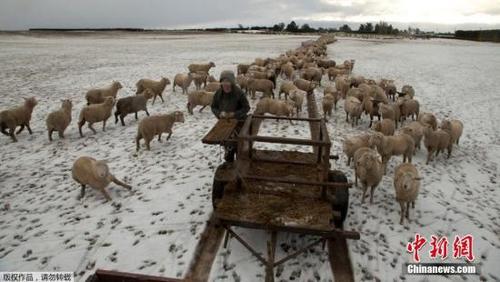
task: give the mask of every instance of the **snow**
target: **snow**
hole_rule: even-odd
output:
[[[209,110],[189,116],[185,110],[186,98],[179,91],[172,93],[171,86],[167,87],[165,103],[148,104],[150,113],[162,113],[179,109],[185,111],[186,123],[175,125],[171,140],[152,141],[152,152],[142,150],[136,156],[134,140],[137,124],[132,115],[125,117],[126,127],[109,120],[106,133],[99,125],[95,136],[84,126],[84,139],[78,136],[76,121],[86,89],[119,80],[124,86],[118,96],[134,95],[136,81],[141,78],[173,77],[177,72],[186,72],[188,63],[213,61],[217,65],[213,72],[216,77],[224,69],[235,69],[236,63],[247,63],[258,57],[273,57],[313,37],[301,36],[229,34],[219,35],[190,34],[179,35],[121,33],[112,35],[94,34],[59,36],[0,35],[0,94],[0,110],[20,104],[23,96],[36,96],[39,101],[32,119],[33,136],[23,131],[15,144],[2,134],[0,143],[0,271],[75,271],[78,280],[82,280],[99,268],[173,277],[183,277],[192,258],[194,249],[211,210],[211,185],[214,169],[222,161],[219,147],[203,145],[200,141],[215,121]],[[399,90],[404,83],[412,85],[424,111],[434,112],[440,120],[445,117],[458,118],[465,123],[464,135],[448,161],[442,156],[425,166],[425,151],[417,152],[414,162],[424,178],[420,196],[410,215],[412,221],[401,226],[399,222],[399,204],[395,201],[391,174],[402,158],[393,158],[381,185],[376,189],[373,205],[360,204],[361,190],[351,188],[350,207],[345,229],[360,231],[362,240],[348,242],[357,281],[423,280],[430,277],[401,276],[403,263],[412,260],[404,248],[417,232],[429,238],[431,234],[447,236],[450,241],[456,235],[474,234],[474,252],[485,280],[500,280],[500,220],[499,213],[500,111],[499,94],[495,83],[500,73],[500,49],[496,44],[446,40],[359,40],[342,38],[328,47],[329,56],[338,62],[355,58],[354,73],[375,79],[386,78],[395,79]],[[108,159],[111,172],[133,186],[133,194],[113,184],[107,187],[114,203],[106,203],[100,192],[89,190],[82,201],[77,200],[79,188],[71,177],[71,163],[80,155],[89,155],[99,159]],[[231,240],[227,249],[220,247],[209,278],[215,281],[254,281],[264,279],[264,268],[237,240]],[[333,280],[326,250],[317,247],[277,268],[277,280],[328,281]],[[355,129],[345,123],[342,103],[327,125],[333,143],[332,153],[342,157],[331,164],[353,178],[341,150],[344,137],[367,130],[368,124],[366,116]],[[66,133],[67,139],[48,142],[44,120],[48,113],[60,107],[61,98],[72,98],[74,102],[73,121]],[[310,133],[307,123],[290,124],[284,121],[263,123],[262,135],[308,138]],[[277,259],[314,241],[315,237],[279,233],[278,238]],[[236,232],[264,253],[268,233],[236,227]],[[479,280],[475,276],[438,277],[444,281]],[[319,105],[323,94],[320,89],[316,93]],[[324,78],[323,86],[331,84]]]

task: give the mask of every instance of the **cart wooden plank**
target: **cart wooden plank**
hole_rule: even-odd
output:
[[[230,138],[234,131],[238,122],[237,120],[233,119],[219,119],[209,132],[202,138],[202,143],[209,144],[221,144]]]

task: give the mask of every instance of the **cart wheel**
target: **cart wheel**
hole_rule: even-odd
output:
[[[332,206],[333,210],[340,211],[341,215],[340,221],[336,219],[334,222],[336,226],[342,226],[347,214],[349,203],[349,192],[347,187],[340,188],[335,188],[335,198],[333,202],[332,201]],[[329,181],[332,182],[347,183],[348,181],[345,175],[341,171],[335,170],[329,172]]]
[[[215,209],[218,201],[219,200],[223,197],[224,192],[224,188],[226,183],[222,181],[216,179],[217,172],[216,171],[214,178],[212,190],[212,204],[214,209]],[[221,169],[222,168],[218,167],[217,170]]]

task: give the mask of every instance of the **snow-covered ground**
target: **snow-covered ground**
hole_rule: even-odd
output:
[[[182,278],[187,269],[200,233],[211,210],[210,193],[213,171],[222,160],[219,147],[203,145],[200,140],[215,121],[209,110],[186,117],[186,123],[175,126],[171,141],[152,142],[152,152],[142,151],[135,156],[134,136],[138,125],[131,114],[126,119],[126,127],[110,122],[105,134],[97,125],[98,135],[93,135],[84,127],[85,138],[79,138],[76,125],[78,112],[84,104],[84,94],[87,89],[119,80],[124,86],[119,96],[132,95],[135,91],[135,83],[139,78],[167,76],[171,79],[177,72],[185,72],[188,63],[214,61],[217,67],[212,72],[217,76],[223,70],[258,57],[276,56],[288,49],[294,48],[311,37],[264,35],[154,35],[122,34],[110,36],[104,35],[31,37],[0,35],[0,109],[20,104],[23,96],[35,96],[40,100],[32,119],[33,136],[21,132],[18,143],[14,144],[5,136],[0,137],[0,270],[49,270],[75,271],[79,280],[100,268]],[[420,197],[410,215],[413,221],[399,226],[399,206],[394,199],[392,173],[400,158],[391,160],[387,175],[376,191],[373,205],[360,204],[361,191],[351,188],[351,203],[346,228],[361,231],[361,241],[349,241],[356,281],[422,280],[426,277],[401,277],[402,264],[412,259],[404,249],[416,232],[428,237],[433,234],[452,238],[456,235],[474,234],[474,252],[485,280],[500,280],[500,208],[499,176],[500,148],[500,96],[495,84],[500,73],[500,49],[496,44],[443,40],[418,41],[342,40],[328,47],[328,53],[334,60],[357,59],[353,72],[373,79],[386,78],[395,79],[399,89],[403,84],[412,84],[424,111],[434,112],[438,118],[449,117],[461,119],[465,125],[464,135],[450,160],[439,157],[431,165],[425,166],[425,151],[418,152],[414,160],[424,178]],[[133,194],[113,184],[108,189],[115,203],[106,203],[100,193],[89,189],[83,201],[76,200],[80,189],[71,178],[71,164],[81,154],[108,160],[112,173],[133,185]],[[255,281],[263,278],[264,268],[235,240],[231,240],[228,249],[220,249],[210,275],[216,281]],[[332,280],[327,252],[317,248],[277,268],[277,279],[285,281]],[[74,102],[73,122],[66,132],[68,139],[48,143],[44,122],[46,115],[59,106],[61,98],[72,98]],[[368,125],[366,116],[357,128],[345,124],[342,102],[328,125],[333,145],[332,154],[341,154],[341,142],[346,136],[364,131]],[[267,134],[308,136],[310,130],[305,122],[294,127],[282,122],[265,124],[262,129]],[[165,102],[149,106],[151,114],[185,108],[185,96],[168,88]],[[279,234],[278,258],[314,239],[313,237]],[[237,228],[238,233],[247,238],[261,250],[265,250],[266,232]],[[345,171],[352,180],[352,169],[345,166],[345,156],[332,166]],[[446,280],[480,279],[472,276],[452,276],[440,279]],[[320,88],[316,93],[319,103],[323,92]],[[427,253],[422,253],[423,260],[428,260]]]

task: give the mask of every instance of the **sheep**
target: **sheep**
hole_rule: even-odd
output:
[[[355,75],[357,76],[352,76],[350,79],[350,87],[357,87],[365,81],[365,79],[364,77],[360,75]]]
[[[105,127],[107,119],[111,116],[112,109],[115,101],[113,97],[107,97],[103,103],[99,104],[95,104],[86,106],[81,110],[78,124],[80,136],[83,137],[82,126],[88,121],[88,126],[93,132],[95,134],[97,133],[95,129],[91,126],[94,123],[103,121],[103,131],[105,131]]]
[[[153,105],[158,95],[163,103],[164,101],[162,94],[167,85],[171,83],[169,79],[164,77],[163,77],[158,81],[157,81],[149,79],[140,79],[136,84],[136,89],[137,87],[136,93],[137,95],[142,93],[147,89],[151,89],[154,95],[154,96],[152,103]]]
[[[401,209],[400,224],[403,224],[405,216],[410,222],[409,216],[410,204],[411,203],[413,208],[415,208],[415,202],[419,193],[421,179],[415,166],[409,163],[405,163],[398,165],[395,169],[394,179],[393,181],[396,195],[396,199],[400,205]]]
[[[420,122],[414,121],[404,127],[401,128],[400,131],[409,135],[414,139],[415,144],[415,148],[416,150],[420,150],[421,146],[421,141],[423,137],[424,133],[424,127]]]
[[[238,64],[237,67],[237,75],[243,74],[243,75],[247,73],[250,66],[249,64]]]
[[[382,161],[387,168],[387,164],[392,156],[403,155],[403,162],[406,162],[407,159],[410,164],[414,153],[415,144],[413,139],[409,134],[399,133],[393,136],[384,136],[382,133],[376,132],[371,136],[369,143],[373,146],[376,146],[378,151],[382,157]]]
[[[378,106],[378,112],[382,118],[383,119],[389,119],[394,121],[395,123],[395,127],[397,127],[398,120],[394,107],[391,105],[380,103]]]
[[[174,79],[173,88],[174,93],[175,91],[175,86],[178,86],[182,88],[182,92],[183,94],[187,93],[187,89],[188,89],[193,79],[193,77],[192,73],[184,74],[180,73],[175,75]]]
[[[206,64],[190,64],[188,67],[189,72],[192,73],[200,72],[204,72],[208,74],[209,70],[213,67],[215,67],[215,64],[212,62],[210,62]]]
[[[249,77],[246,76],[242,74],[241,74],[236,77],[236,82],[244,92],[245,93],[247,93],[248,89],[247,91]],[[207,89],[206,91],[208,91]]]
[[[155,115],[142,119],[138,126],[138,131],[136,137],[136,151],[139,151],[140,147],[140,140],[144,138],[147,151],[151,150],[150,149],[150,143],[154,136],[158,135],[158,141],[162,142],[161,141],[161,136],[164,132],[168,133],[167,141],[169,140],[172,134],[172,128],[175,122],[184,123],[184,117],[183,113],[179,111],[177,111],[167,114]]]
[[[18,134],[24,129],[25,125],[31,135],[32,131],[30,127],[30,122],[32,114],[34,107],[38,104],[37,100],[33,97],[29,98],[23,98],[25,103],[21,106],[6,110],[0,112],[0,131],[5,135],[10,136],[13,142],[17,142],[16,134]],[[15,133],[16,126],[22,127]],[[8,127],[9,132],[5,131]]]
[[[422,123],[423,125],[427,125],[431,126],[433,130],[436,130],[437,128],[437,120],[433,113],[422,113],[418,115],[418,121]]]
[[[64,132],[70,123],[72,119],[71,115],[72,109],[72,101],[68,99],[64,100],[61,100],[62,104],[61,108],[59,110],[52,112],[48,115],[46,119],[46,123],[48,134],[49,141],[52,141],[52,135],[53,131],[57,131],[61,139],[64,139]]]
[[[86,94],[87,105],[103,103],[106,97],[112,97],[116,99],[117,94],[118,92],[122,87],[121,83],[117,81],[113,81],[111,85],[107,87],[102,88],[98,88],[89,90]]]
[[[360,119],[363,108],[362,107],[361,100],[360,102],[357,98],[350,96],[346,98],[344,106],[344,107],[346,114],[346,122],[349,122],[349,115],[351,118],[351,123],[354,128],[354,124],[358,125],[358,120]]]
[[[263,72],[255,71],[251,71],[249,72],[250,76],[250,78],[261,79],[266,79],[270,80],[273,84],[275,87],[276,85],[276,76],[274,72],[269,70],[267,70]]]
[[[218,82],[218,81],[213,75],[209,75],[207,78],[207,82],[209,83],[214,82]]]
[[[363,101],[362,106],[363,106],[363,110],[366,114],[370,116],[370,120],[369,127],[371,127],[373,122],[373,118],[374,116],[378,117],[378,120],[382,120],[378,111],[378,105],[382,102],[377,100],[376,100],[371,97],[368,95],[366,95]]]
[[[395,129],[395,123],[393,120],[389,119],[384,119],[381,121],[375,121],[372,126],[372,129],[375,131],[380,132],[386,136],[390,136],[394,135]]]
[[[147,88],[141,95],[131,96],[119,99],[116,104],[116,110],[114,115],[115,117],[115,124],[118,123],[118,115],[120,118],[122,126],[125,126],[124,119],[128,114],[133,113],[135,114],[135,119],[138,120],[138,111],[145,111],[148,117],[150,115],[147,109],[147,103],[148,99],[152,98],[155,94],[150,88]]]
[[[306,69],[305,69],[302,74],[302,78],[310,81],[314,81],[318,83],[319,86],[321,86],[321,82],[322,76],[323,74],[322,69],[314,67],[310,67]]]
[[[317,86],[316,82],[310,81],[303,79],[299,78],[301,79],[297,79],[293,82],[295,86],[301,90],[306,91],[308,94],[312,94]]]
[[[335,103],[335,109],[336,107],[336,102],[334,96],[330,94],[325,94],[322,101],[322,106],[324,114],[324,116],[325,120],[327,116],[331,117],[332,113],[332,110]]]
[[[203,107],[198,111],[201,112],[206,106],[210,106],[212,102],[214,94],[214,92],[209,92],[205,91],[201,90],[203,91],[194,91],[189,93],[188,96],[188,101],[187,106],[188,112],[192,115],[193,113],[193,109],[197,106],[199,105]]]
[[[385,92],[386,96],[392,100],[393,101],[395,100],[395,96],[397,92],[397,89],[395,85],[393,80],[383,79],[382,78],[378,84]]]
[[[318,60],[318,66],[326,69],[335,67],[336,66],[336,62],[333,60]]]
[[[404,95],[402,96],[407,96],[411,99],[413,99],[415,92],[412,86],[408,85],[404,85],[400,93]]]
[[[220,82],[216,81],[217,82],[210,82],[205,86],[203,90],[207,91],[208,92],[214,92],[220,89]],[[243,86],[241,85],[240,86],[243,90]],[[246,88],[245,89],[246,91]]]
[[[297,118],[302,110],[302,107],[304,99],[307,93],[304,91],[299,89],[295,89],[291,91],[290,96],[290,100],[294,102],[296,108],[297,114]]]
[[[463,124],[461,121],[454,119],[456,120],[450,120],[444,119],[441,123],[440,128],[447,132],[450,135],[452,144],[459,144],[459,140],[463,132]]]
[[[407,117],[411,116],[412,120],[418,119],[418,118],[420,114],[420,106],[418,101],[413,99],[399,99],[397,103],[399,104],[400,111],[402,120],[406,120]]]
[[[132,187],[129,185],[124,183],[119,180],[112,174],[110,172],[106,161],[101,160],[97,160],[91,157],[86,156],[82,156],[77,159],[73,164],[72,169],[72,176],[75,181],[81,185],[81,193],[79,198],[83,199],[85,195],[85,190],[87,185],[95,189],[100,191],[105,197],[107,201],[111,201],[111,197],[105,189],[108,185],[112,182],[125,188],[131,191]]]
[[[296,89],[298,89],[293,82],[289,81],[283,81],[280,86],[280,90],[278,96],[279,99],[281,99],[281,94],[284,93],[285,95],[285,100],[287,99],[291,92],[292,91]]]
[[[292,117],[293,113],[294,104],[292,102],[288,102],[280,100],[277,100],[266,97],[259,100],[254,111],[254,115],[262,115],[267,113],[278,116]]]
[[[352,136],[346,138],[343,143],[343,152],[346,154],[347,158],[347,166],[350,166],[350,164],[356,150],[362,147],[371,147],[370,141],[371,135],[372,134],[364,134],[360,135]]]
[[[450,158],[452,151],[453,144],[451,141],[451,137],[449,133],[441,129],[433,130],[431,126],[425,124],[424,133],[424,145],[428,152],[426,163],[427,165],[433,158],[433,153],[436,152],[436,156],[446,148],[448,152],[448,158]]]
[[[342,98],[346,99],[345,98],[347,94],[348,89],[350,88],[350,84],[349,80],[347,76],[341,75],[343,76],[337,76],[335,79],[335,86],[337,90],[341,93]]]
[[[207,83],[208,74],[204,72],[197,72],[192,74],[193,75],[193,79],[196,89],[196,90],[200,90],[202,83],[205,87]]]
[[[383,176],[384,170],[383,163],[379,154],[374,150],[369,149],[365,151],[361,148],[364,152],[360,155],[355,164],[355,171],[356,179],[359,178],[362,185],[363,192],[362,197],[361,203],[363,204],[368,187],[372,188],[371,189],[370,196],[370,204],[374,203],[373,202],[374,190],[379,184]]]
[[[334,98],[333,101],[334,110],[336,111],[337,109],[337,104],[340,99],[340,94],[334,87],[328,86],[324,88],[324,96],[329,95],[330,95]]]
[[[335,67],[331,67],[327,69],[327,71],[328,79],[331,81],[335,80],[335,78],[339,75],[346,75],[350,72],[347,70],[343,69],[339,69]]]
[[[285,75],[286,79],[290,80],[294,79],[293,78],[294,69],[292,65],[288,64],[284,64],[281,68],[281,71],[282,75]]]
[[[365,97],[365,95],[363,91],[361,91],[361,89],[355,87],[348,89],[346,96],[352,96],[357,98],[358,100],[363,101]]]
[[[252,99],[255,99],[255,93],[258,91],[263,93],[266,97],[272,96],[274,99],[275,95],[273,90],[274,86],[273,82],[267,79],[259,79],[251,78],[248,80],[247,87],[248,91],[251,93]]]

